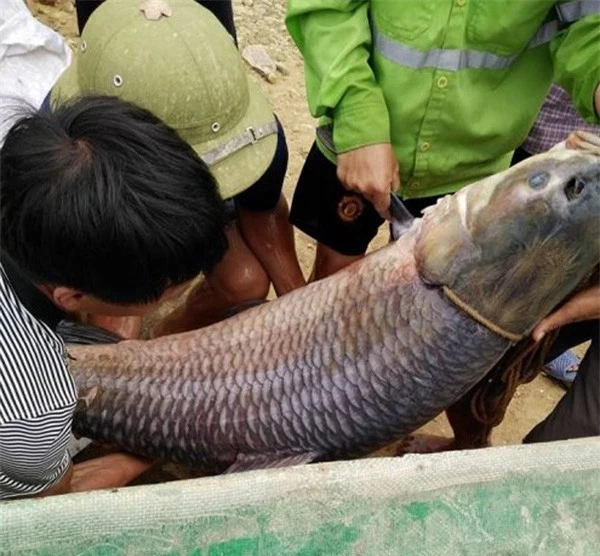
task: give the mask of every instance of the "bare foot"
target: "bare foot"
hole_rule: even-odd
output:
[[[454,446],[454,438],[450,438],[434,435],[417,434],[415,435],[408,435],[402,440],[396,451],[396,456],[401,456],[410,453],[434,453],[456,449]]]
[[[410,453],[434,453],[446,451],[476,449],[492,446],[489,440],[482,440],[475,436],[468,436],[456,438],[449,438],[436,435],[421,434],[407,435],[401,442],[396,451],[396,456],[401,456]]]

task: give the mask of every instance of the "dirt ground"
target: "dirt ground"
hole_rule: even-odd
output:
[[[285,193],[290,200],[295,181],[314,138],[314,121],[308,113],[305,94],[302,61],[284,26],[285,0],[233,0],[240,50],[249,45],[263,45],[274,60],[282,66],[283,73],[278,72],[276,79],[271,83],[263,79],[248,66],[248,71],[259,84],[270,100],[286,131],[290,154],[290,161],[285,186]],[[520,387],[508,410],[505,420],[493,433],[493,445],[499,445],[520,443],[522,438],[535,424],[544,419],[564,393],[564,389],[544,376],[539,376],[532,383]],[[54,6],[44,5],[41,0],[27,0],[32,10],[40,20],[64,35],[72,46],[77,44],[78,37],[73,0],[57,0]],[[309,274],[315,251],[314,242],[297,230],[296,235],[298,255],[305,274]],[[424,431],[431,434],[450,435],[450,429],[444,416],[440,416],[424,427]],[[387,241],[387,234],[383,229],[372,245],[372,250],[382,245]]]

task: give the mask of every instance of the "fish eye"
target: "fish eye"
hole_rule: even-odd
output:
[[[530,176],[528,182],[530,187],[534,189],[540,189],[547,185],[550,177],[548,173],[544,172],[536,172]]]
[[[570,201],[580,196],[583,191],[585,187],[584,181],[580,178],[573,178],[565,185],[564,192],[568,200]]]

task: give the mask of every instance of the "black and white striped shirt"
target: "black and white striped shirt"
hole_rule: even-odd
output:
[[[45,324],[35,319],[19,301],[0,264],[0,499],[33,494],[44,491],[59,481],[67,470],[70,462],[67,446],[70,437],[72,417],[77,397],[75,384],[67,368],[64,344]]]

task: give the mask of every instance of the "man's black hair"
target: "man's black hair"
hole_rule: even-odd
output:
[[[11,127],[0,153],[0,218],[1,246],[36,283],[72,287],[107,302],[125,305],[155,301],[167,287],[185,282],[203,271],[210,271],[227,250],[225,207],[212,174],[196,153],[175,131],[145,109],[114,97],[86,96],[55,106],[51,112],[38,112],[23,116]]]

